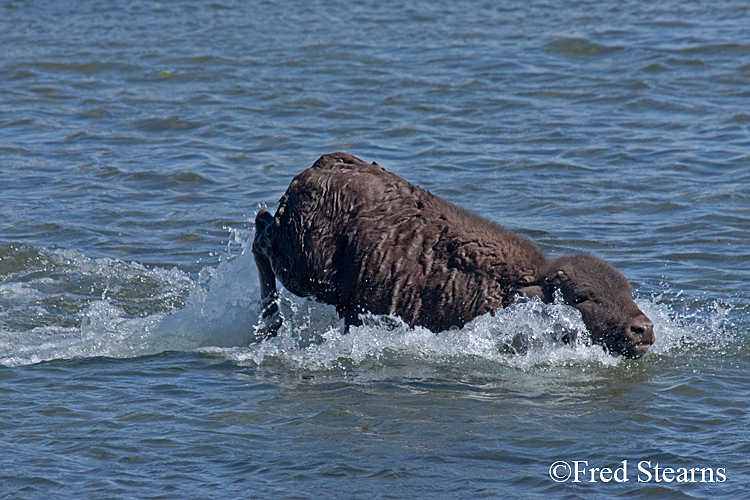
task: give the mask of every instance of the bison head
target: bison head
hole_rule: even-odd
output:
[[[552,302],[557,291],[562,295],[565,303],[579,310],[590,334],[593,342],[604,345],[610,352],[630,358],[638,358],[645,354],[655,340],[653,323],[638,307],[632,299],[630,285],[626,278],[607,262],[590,255],[576,255],[557,258],[551,261],[540,282],[543,300],[547,302]]]

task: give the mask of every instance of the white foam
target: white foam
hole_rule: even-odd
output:
[[[49,260],[63,272],[80,274],[105,291],[87,303],[78,314],[80,327],[51,324],[19,332],[4,328],[0,333],[0,365],[32,364],[43,360],[98,356],[129,357],[163,352],[201,350],[237,363],[259,367],[282,366],[284,370],[323,371],[402,367],[407,370],[479,370],[486,374],[496,370],[544,370],[564,366],[614,366],[626,361],[606,354],[602,347],[590,344],[579,313],[571,307],[532,300],[475,319],[463,328],[435,334],[423,328],[410,328],[395,317],[365,317],[364,325],[346,332],[333,307],[282,292],[281,311],[284,322],[276,338],[257,343],[260,322],[258,276],[250,249],[251,231],[232,231],[232,254],[224,257],[217,268],[204,270],[198,280],[176,269],[148,269],[139,264],[106,259],[90,259],[73,251],[49,252]],[[734,343],[736,328],[729,322],[731,307],[714,303],[709,306],[676,310],[659,296],[637,299],[638,306],[654,321],[657,340],[642,362],[648,362],[649,357],[673,356],[696,345],[716,352]],[[13,282],[0,284],[0,299],[16,308],[39,307],[55,285],[54,280],[41,287],[33,283]],[[575,339],[568,344],[560,341],[566,335]]]
[[[123,357],[157,353],[175,347],[173,342],[164,343],[160,337],[154,334],[154,329],[170,312],[174,312],[195,283],[188,275],[176,269],[148,269],[140,264],[108,259],[91,259],[73,250],[55,251],[25,249],[35,258],[30,260],[44,262],[42,270],[32,267],[15,271],[18,281],[3,283],[0,292],[3,307],[0,311],[0,364],[8,366],[36,363],[48,360],[100,356]],[[23,322],[29,325],[29,329],[18,331],[18,324]],[[80,310],[70,310],[77,304],[81,305]]]

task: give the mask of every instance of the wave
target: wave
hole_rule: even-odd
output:
[[[396,317],[365,316],[363,326],[351,328],[348,334],[333,307],[282,292],[281,311],[284,321],[277,337],[262,342],[257,271],[250,250],[252,230],[232,230],[231,248],[240,249],[223,257],[216,268],[206,268],[196,277],[176,269],[148,268],[140,264],[109,259],[91,259],[75,251],[39,249],[22,245],[0,246],[0,365],[15,366],[54,360],[98,357],[126,358],[175,351],[199,352],[252,368],[312,373],[389,372],[463,375],[539,371],[561,368],[616,367],[708,351],[721,356],[739,352],[746,343],[737,321],[745,320],[731,305],[714,302],[697,305],[674,299],[682,294],[667,287],[660,294],[636,299],[637,305],[655,322],[658,340],[642,360],[628,360],[608,355],[601,346],[589,343],[579,312],[563,304],[545,304],[535,299],[477,318],[462,328],[435,334],[423,328],[410,328]]]

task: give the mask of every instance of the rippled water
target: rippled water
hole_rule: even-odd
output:
[[[308,2],[6,2],[0,5],[0,407],[0,495],[4,498],[625,498],[746,498],[750,485],[749,380],[750,222],[750,44],[747,40],[750,7],[741,1],[415,2],[404,4],[315,0]],[[441,335],[406,327],[393,318],[371,318],[346,336],[333,308],[286,294],[283,299],[284,328],[272,342],[253,343],[258,322],[258,276],[248,248],[258,207],[273,207],[294,175],[332,151],[348,151],[528,236],[553,255],[588,250],[610,261],[633,282],[637,303],[656,324],[657,343],[640,361],[616,358],[591,345],[560,346],[551,340],[559,330],[583,330],[579,315],[563,305],[520,304]],[[712,481],[655,480],[654,465],[724,471]],[[555,482],[548,473],[555,462],[587,461],[581,481]],[[593,468],[621,468],[626,460],[628,482],[604,481]],[[522,356],[508,353],[519,338],[529,351]]]

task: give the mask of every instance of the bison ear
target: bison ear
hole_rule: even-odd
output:
[[[529,298],[540,297],[538,298],[544,299],[544,294],[541,286],[537,285],[533,285],[531,286],[526,286],[513,289],[512,292],[513,295],[525,295]]]

